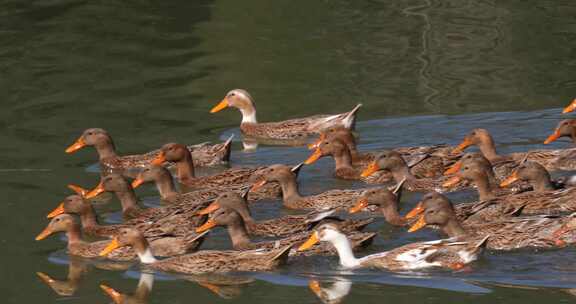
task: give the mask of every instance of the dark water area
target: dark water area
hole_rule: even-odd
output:
[[[207,113],[231,88],[246,88],[256,100],[259,121],[272,121],[315,114],[343,112],[362,102],[357,129],[361,137],[360,149],[371,150],[388,147],[443,143],[456,144],[472,127],[485,127],[493,133],[501,153],[543,148],[542,142],[562,117],[559,110],[576,96],[576,1],[562,1],[214,1],[29,1],[5,0],[0,3],[0,190],[4,196],[0,207],[1,247],[0,281],[3,303],[109,303],[99,286],[103,282],[123,292],[134,292],[141,274],[136,266],[127,271],[110,271],[88,265],[80,281],[72,283],[73,295],[60,297],[38,279],[35,272],[44,272],[55,278],[66,279],[69,267],[79,267],[63,253],[65,244],[60,236],[37,243],[34,238],[48,223],[44,216],[69,193],[65,186],[70,182],[90,187],[98,181],[95,152],[87,149],[70,156],[62,151],[87,127],[107,128],[122,154],[145,152],[172,141],[186,143],[217,142],[238,131],[240,114],[232,109],[213,115]],[[400,274],[382,271],[340,271],[335,257],[299,259],[273,273],[243,274],[254,282],[227,291],[224,299],[206,288],[179,276],[156,275],[149,303],[314,303],[319,301],[307,286],[309,279],[319,279],[333,297],[348,293],[343,303],[442,303],[446,302],[505,303],[573,302],[576,285],[576,249],[571,248],[545,252],[522,251],[504,254],[488,253],[468,271],[455,273],[442,271]],[[305,148],[260,146],[255,152],[243,152],[239,137],[235,138],[232,165],[247,165],[301,162],[309,153]],[[304,193],[314,193],[333,188],[362,187],[358,184],[336,180],[331,176],[332,162],[324,160],[303,169],[299,180]],[[438,238],[432,231],[410,234],[378,220],[367,229],[380,233],[374,245],[359,255],[386,250],[414,241]],[[258,219],[287,212],[271,201],[253,209]],[[158,205],[158,196],[150,185],[137,193],[149,205]],[[207,245],[225,249],[229,242],[221,229]],[[114,202],[104,207],[106,220],[117,218]],[[406,196],[401,212],[412,207],[420,195]],[[452,195],[455,200],[471,199],[470,193]],[[570,147],[570,142],[560,141],[549,148]]]

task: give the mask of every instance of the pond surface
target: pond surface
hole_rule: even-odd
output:
[[[129,294],[135,290],[140,276],[137,266],[128,271],[109,271],[71,261],[63,252],[64,242],[60,236],[36,243],[33,239],[47,223],[45,215],[69,193],[65,186],[68,182],[92,187],[99,179],[94,169],[95,153],[88,149],[69,156],[62,151],[87,127],[103,127],[111,133],[122,154],[145,152],[171,141],[186,143],[217,142],[238,131],[240,113],[230,110],[212,115],[207,113],[229,89],[240,87],[249,90],[256,100],[260,121],[271,121],[314,114],[343,112],[362,102],[358,126],[362,149],[458,142],[472,127],[485,127],[493,133],[501,152],[543,148],[542,142],[562,117],[559,109],[576,96],[576,1],[342,1],[259,1],[139,1],[33,1],[5,0],[0,3],[0,131],[0,190],[4,196],[0,209],[1,241],[0,284],[4,303],[109,303],[99,286],[102,282]],[[339,271],[336,258],[314,258],[297,260],[275,272],[245,275],[254,282],[219,292],[225,299],[204,287],[180,277],[156,275],[149,303],[313,303],[319,301],[307,286],[310,278],[318,279],[336,297],[347,293],[344,303],[441,303],[445,302],[500,303],[573,302],[576,285],[576,249],[541,252],[523,251],[505,254],[487,254],[469,271],[456,273],[440,271],[401,274],[377,271]],[[233,165],[296,163],[308,157],[306,148],[261,146],[254,152],[244,152],[237,136],[233,153]],[[327,189],[361,187],[360,183],[339,182],[331,176],[332,162],[324,159],[301,171],[300,181],[303,193],[316,193]],[[380,233],[375,244],[362,254],[386,250],[409,242],[437,238],[433,232],[410,234],[378,220],[367,229]],[[58,296],[38,279],[35,272],[44,272],[57,279],[65,279],[70,267],[85,274],[68,285],[71,296]],[[259,204],[253,213],[260,219],[286,212],[275,202]],[[159,204],[153,186],[137,192],[148,205]],[[207,246],[224,249],[229,243],[221,229]],[[420,196],[416,194],[405,197],[402,212],[410,209]],[[118,218],[112,203],[105,207],[104,221]],[[472,199],[470,192],[451,196],[457,201]],[[549,148],[570,147],[568,141],[559,141]]]

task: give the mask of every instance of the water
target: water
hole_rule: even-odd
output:
[[[318,113],[346,111],[358,102],[363,103],[358,129],[362,137],[361,149],[437,143],[455,143],[472,127],[488,127],[504,152],[538,148],[560,118],[559,109],[573,98],[576,87],[576,4],[572,1],[283,1],[60,1],[27,1],[5,0],[0,3],[0,98],[3,108],[0,114],[0,173],[3,201],[0,205],[1,241],[0,284],[4,303],[100,303],[110,301],[97,286],[103,282],[126,293],[135,290],[140,275],[137,266],[126,272],[88,268],[71,297],[58,296],[39,280],[34,272],[41,271],[61,280],[66,277],[69,263],[61,237],[35,243],[33,238],[48,223],[43,217],[68,193],[65,184],[94,185],[99,178],[92,169],[96,155],[89,149],[70,156],[62,151],[87,127],[102,127],[110,131],[121,153],[141,153],[171,141],[190,143],[221,140],[238,129],[239,113],[230,110],[210,116],[207,112],[230,88],[247,88],[256,99],[259,119],[272,121]],[[576,287],[574,248],[547,252],[522,252],[486,255],[471,271],[456,273],[440,271],[404,274],[372,271],[346,272],[338,270],[335,258],[300,259],[276,272],[254,275],[255,282],[227,291],[233,301],[222,299],[204,287],[179,277],[156,276],[150,303],[226,302],[245,303],[310,303],[319,301],[307,287],[309,277],[319,279],[324,287],[338,280],[337,290],[345,291],[352,284],[345,303],[418,302],[528,303],[574,301],[569,289]],[[304,148],[261,147],[254,153],[241,152],[240,142],[234,144],[233,164],[244,165],[299,162],[308,155]],[[330,175],[331,162],[323,160],[301,172],[303,193],[313,193],[335,187],[357,187],[362,185],[334,180]],[[375,245],[362,254],[389,249],[408,242],[435,238],[431,231],[411,235],[379,221],[368,229],[381,233]],[[277,205],[267,204],[254,211],[259,218],[279,213]],[[154,204],[154,189],[147,187],[137,193]],[[419,195],[407,196],[403,212],[413,206]],[[220,235],[211,245],[225,247],[228,241]],[[551,146],[569,147],[565,141]]]

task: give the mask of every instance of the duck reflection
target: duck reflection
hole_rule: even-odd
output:
[[[333,283],[328,286],[322,287],[319,281],[315,280],[310,280],[308,285],[310,289],[323,303],[328,304],[336,304],[341,303],[350,292],[352,285],[351,281],[343,277],[337,277]]]
[[[153,287],[154,279],[154,275],[150,273],[141,273],[139,281],[135,291],[131,294],[122,293],[105,284],[101,284],[100,287],[113,301],[116,304],[137,304],[148,303],[148,299]]]
[[[80,284],[82,277],[88,272],[89,268],[86,262],[80,259],[76,258],[71,258],[69,264],[68,274],[66,280],[58,280],[53,278],[47,274],[42,272],[37,272],[38,277],[47,285],[57,294],[61,296],[73,296],[77,290]]]
[[[233,299],[238,297],[242,294],[242,290],[246,285],[251,283],[255,281],[255,279],[248,277],[242,277],[229,275],[217,274],[212,274],[208,275],[187,276],[186,279],[195,282],[199,285],[209,290],[218,296],[224,299]]]

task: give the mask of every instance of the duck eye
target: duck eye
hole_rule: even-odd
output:
[[[54,222],[59,222],[60,220],[60,218],[58,218],[54,220],[56,221]]]
[[[228,95],[230,96],[235,96],[235,93],[233,92]]]

